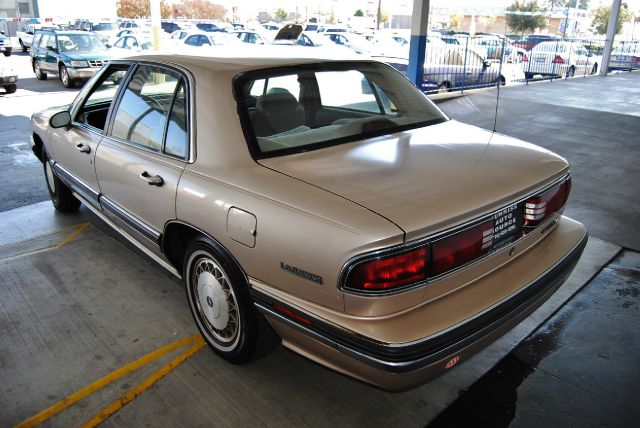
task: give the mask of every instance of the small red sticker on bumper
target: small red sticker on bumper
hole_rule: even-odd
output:
[[[460,360],[462,358],[459,356],[455,356],[455,357],[448,361],[446,365],[445,364],[445,369],[449,369],[456,365]]]

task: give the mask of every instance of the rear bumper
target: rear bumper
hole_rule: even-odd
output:
[[[384,343],[359,333],[342,328],[338,325],[327,322],[254,288],[252,294],[257,307],[265,315],[282,338],[284,345],[313,360],[337,371],[388,390],[403,390],[420,385],[442,373],[459,361],[466,359],[511,329],[546,301],[564,282],[575,266],[582,253],[588,238],[583,225],[564,218],[558,225],[557,229],[565,228],[564,233],[549,234],[539,245],[546,246],[558,244],[562,246],[562,256],[536,276],[534,280],[524,283],[516,293],[459,324],[443,330],[439,333],[408,343]],[[479,287],[506,280],[515,281],[512,272],[496,271],[477,281]],[[513,264],[535,262],[536,254],[529,254]],[[429,304],[419,309],[424,320],[430,315]],[[565,240],[570,236],[572,242],[544,242],[551,240]],[[553,248],[538,248],[538,251],[554,251]],[[288,317],[282,310],[282,306],[293,315]],[[464,291],[458,298],[465,299]]]

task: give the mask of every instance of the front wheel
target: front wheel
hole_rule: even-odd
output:
[[[47,78],[47,74],[41,69],[39,61],[36,60],[34,63],[34,72],[37,79],[38,80],[46,80]]]
[[[4,88],[7,94],[11,94],[16,92],[17,88],[17,85],[15,84],[11,84],[9,85],[5,85]]]
[[[75,85],[75,80],[71,79],[68,73],[66,66],[62,65],[61,65],[59,69],[59,71],[60,79],[65,88],[73,88]]]
[[[43,151],[42,155],[45,179],[52,203],[56,209],[62,212],[73,212],[78,210],[80,206],[80,201],[74,196],[69,188],[61,181],[53,168],[52,162],[43,146]]]
[[[12,52],[11,50],[6,50],[3,52],[4,56],[8,57],[11,56]]]
[[[187,296],[191,311],[198,328],[208,344],[218,355],[235,364],[245,363],[271,350],[275,334],[254,305],[249,294],[249,286],[244,275],[233,259],[215,242],[203,237],[194,241],[188,248],[185,256],[183,273]]]

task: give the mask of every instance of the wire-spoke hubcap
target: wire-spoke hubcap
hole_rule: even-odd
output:
[[[238,333],[239,319],[238,305],[233,290],[230,286],[228,277],[218,264],[208,258],[200,258],[194,267],[192,277],[196,294],[195,299],[200,317],[214,337],[220,341],[226,343],[233,342]]]
[[[45,161],[46,175],[47,182],[52,193],[55,194],[56,191],[53,170],[49,161],[47,161],[49,160]]]

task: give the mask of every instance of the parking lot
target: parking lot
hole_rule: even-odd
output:
[[[640,380],[637,363],[640,352],[640,337],[635,330],[640,320],[639,282],[640,214],[637,207],[640,155],[636,142],[640,133],[640,75],[636,73],[573,79],[501,88],[496,131],[526,140],[561,154],[571,162],[574,190],[565,213],[588,226],[591,238],[581,261],[569,280],[548,302],[510,333],[451,372],[420,388],[401,393],[388,393],[335,373],[280,347],[263,359],[246,366],[229,365],[204,347],[191,318],[182,284],[117,235],[84,207],[74,216],[56,214],[48,199],[41,165],[28,146],[30,114],[42,109],[71,102],[78,90],[64,89],[58,80],[37,81],[29,67],[28,55],[16,54],[9,58],[19,71],[19,90],[13,95],[0,95],[0,177],[4,184],[0,197],[0,275],[2,282],[0,289],[0,426],[29,425],[45,422],[51,426],[87,425],[193,425],[424,426],[433,421],[443,427],[470,422],[456,419],[461,414],[482,415],[496,427],[505,415],[512,426],[632,426],[640,417],[634,402]],[[496,109],[496,89],[487,89],[458,98],[440,101],[440,107],[453,119],[493,129]],[[503,396],[506,408],[493,406]]]

